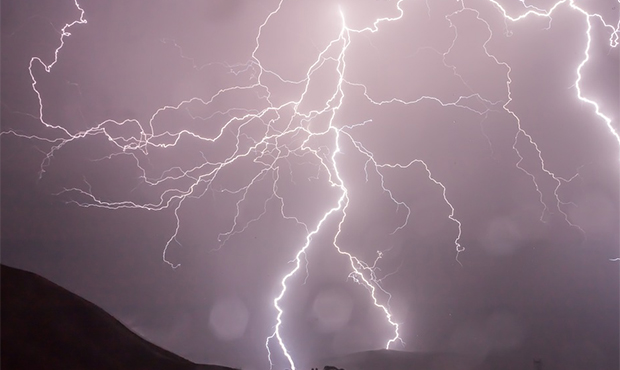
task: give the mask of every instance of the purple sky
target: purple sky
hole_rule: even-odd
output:
[[[80,1],[87,23],[73,25],[59,50],[62,26],[81,18],[73,1],[2,1],[2,263],[37,272],[104,308],[142,336],[193,361],[254,369],[269,369],[265,339],[274,333],[277,312],[272,301],[282,292],[281,279],[297,267],[279,304],[284,311],[279,332],[298,368],[317,366],[316,359],[383,347],[395,334],[382,309],[373,306],[370,290],[398,324],[401,339],[389,348],[413,351],[446,351],[478,356],[513,350],[529,367],[532,358],[542,358],[554,369],[619,367],[619,264],[609,260],[620,256],[620,140],[617,136],[620,98],[619,49],[609,42],[620,21],[618,0],[565,2],[553,10],[552,18],[532,15],[515,22],[504,17],[551,10],[553,1],[498,1],[441,2],[372,0],[314,1]],[[276,339],[268,341],[275,369],[290,366]],[[600,116],[580,93],[600,106]],[[587,49],[589,58],[576,82]]]

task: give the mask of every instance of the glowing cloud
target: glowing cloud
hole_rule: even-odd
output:
[[[40,177],[44,174],[56,153],[72,142],[95,136],[104,136],[116,149],[103,159],[122,155],[132,157],[143,182],[159,194],[156,202],[140,202],[129,198],[118,201],[100,198],[87,181],[83,187],[69,187],[60,192],[71,196],[71,202],[82,207],[96,207],[114,210],[130,208],[148,211],[174,210],[176,227],[163,247],[163,260],[173,268],[180,266],[168,258],[168,251],[178,240],[181,223],[180,211],[185,204],[208,193],[233,195],[237,198],[235,215],[227,230],[220,232],[217,250],[223,247],[230,238],[243,232],[266,213],[268,201],[278,203],[281,217],[294,223],[304,230],[305,242],[292,250],[292,266],[281,276],[279,292],[272,300],[275,312],[273,333],[266,338],[265,346],[272,368],[274,351],[280,351],[292,369],[296,369],[294,355],[287,347],[282,328],[285,324],[283,298],[292,291],[289,280],[303,269],[308,274],[306,254],[320,232],[332,230],[331,246],[349,261],[349,277],[368,291],[369,301],[384,317],[393,334],[385,340],[385,348],[391,348],[403,340],[399,333],[399,321],[390,308],[391,294],[383,287],[377,266],[386,250],[379,250],[375,261],[365,261],[340,241],[352,201],[350,187],[343,175],[345,148],[363,158],[366,178],[377,175],[380,185],[378,191],[387,195],[396,209],[400,209],[402,221],[392,232],[397,233],[409,224],[412,207],[398,198],[384,180],[386,171],[403,171],[418,167],[426,173],[426,177],[439,191],[448,210],[446,217],[453,223],[455,259],[466,249],[461,245],[462,224],[457,217],[458,211],[450,201],[450,189],[433,174],[431,166],[421,159],[407,159],[400,162],[382,162],[355,132],[359,129],[375,123],[370,119],[359,122],[346,122],[338,113],[352,97],[364,99],[374,106],[432,104],[439,108],[457,109],[483,117],[491,111],[503,111],[511,116],[517,127],[512,148],[519,158],[516,166],[528,176],[537,192],[542,209],[541,222],[549,212],[559,211],[566,222],[574,226],[563,207],[568,203],[560,198],[559,189],[578,175],[567,178],[555,175],[544,160],[544,154],[532,136],[522,127],[520,117],[510,108],[513,102],[511,66],[490,51],[488,44],[494,40],[493,28],[481,11],[467,1],[458,1],[458,9],[444,16],[454,34],[452,44],[440,54],[444,65],[468,88],[467,80],[447,60],[459,37],[459,31],[453,20],[459,14],[470,13],[485,26],[488,37],[482,46],[487,57],[505,71],[505,96],[497,102],[476,91],[447,100],[429,94],[410,100],[396,96],[386,99],[378,99],[370,86],[348,78],[347,63],[353,63],[349,48],[368,34],[379,33],[389,24],[400,22],[406,17],[402,0],[395,2],[395,16],[377,18],[369,26],[357,29],[349,26],[346,11],[340,9],[339,33],[318,52],[310,66],[294,66],[305,73],[301,80],[291,80],[264,66],[259,53],[264,37],[264,30],[283,9],[286,1],[280,0],[258,28],[251,57],[246,63],[220,66],[235,74],[250,74],[250,83],[223,88],[208,99],[196,97],[160,107],[147,122],[130,119],[119,121],[107,119],[86,130],[75,132],[58,123],[49,121],[46,116],[46,104],[40,91],[35,67],[42,66],[48,74],[62,58],[62,50],[68,37],[86,23],[86,14],[76,0],[75,4],[80,18],[62,27],[59,44],[50,63],[38,57],[31,58],[29,68],[33,91],[38,100],[37,120],[47,129],[46,136],[33,135],[15,130],[2,133],[47,143],[51,146],[41,164]],[[552,28],[552,16],[561,9],[569,9],[581,16],[584,23],[575,25],[581,29],[587,40],[580,59],[566,62],[574,64],[576,97],[588,107],[620,145],[620,136],[612,121],[596,101],[586,96],[582,90],[583,70],[590,59],[593,23],[598,22],[608,33],[610,47],[618,47],[619,26],[606,23],[602,15],[588,12],[571,0],[561,0],[545,10],[524,4],[522,13],[512,14],[498,1],[488,0],[505,23],[523,22],[532,17],[546,18]],[[287,212],[287,197],[281,192],[287,180],[287,167],[296,162],[309,162],[316,172],[316,178],[327,183],[335,200],[315,219],[308,223],[301,215]],[[224,143],[228,151],[212,158],[204,154],[202,163],[171,167],[157,175],[152,175],[146,167],[150,150],[169,149],[182,144],[187,138],[206,146]],[[163,128],[156,120],[171,112],[190,114],[193,119],[208,119],[227,117],[217,130],[207,134],[189,129]],[[519,145],[524,140],[535,149],[539,170],[555,183],[554,204],[545,201],[543,191],[539,186],[540,176],[522,166],[524,155]],[[262,181],[270,182],[271,195],[263,202],[263,210],[247,219],[243,217],[243,206]],[[252,173],[241,185],[215,186],[230,167],[252,165]],[[254,94],[255,100],[250,107],[240,106],[224,110],[212,108],[226,94],[247,93]],[[316,103],[314,81],[329,71],[330,84],[322,86],[323,101]],[[281,103],[273,86],[277,83],[300,92]],[[191,113],[196,105],[213,110],[205,118]],[[172,40],[166,40],[180,50],[183,59],[182,49]]]

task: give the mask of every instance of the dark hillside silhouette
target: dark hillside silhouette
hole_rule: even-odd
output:
[[[54,370],[97,370],[101,369],[118,370],[225,370],[230,368],[208,365],[198,365],[144,340],[98,306],[35,274],[1,265],[1,366],[3,370],[35,370],[39,369]]]
[[[453,353],[431,352],[412,352],[392,350],[371,350],[323,360],[322,361],[347,370],[402,370],[406,369],[417,370],[512,370],[532,369],[531,358],[521,351],[515,351],[491,353],[484,357],[471,356]]]

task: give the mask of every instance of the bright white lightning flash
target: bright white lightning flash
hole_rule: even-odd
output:
[[[408,160],[402,163],[381,163],[355,134],[356,128],[373,123],[369,120],[359,123],[341,122],[338,112],[346,100],[345,86],[363,95],[372,105],[412,105],[426,100],[442,107],[455,107],[484,116],[498,105],[513,118],[518,128],[512,148],[520,159],[516,166],[531,178],[543,208],[542,219],[551,206],[544,202],[537,177],[519,165],[524,159],[516,145],[523,137],[537,152],[539,165],[543,172],[555,181],[555,208],[569,224],[569,218],[562,208],[566,204],[557,193],[561,185],[572,180],[557,176],[549,169],[535,140],[522,128],[520,118],[509,108],[512,101],[511,83],[511,67],[488,50],[487,45],[494,37],[489,24],[474,7],[467,6],[465,0],[458,1],[460,9],[445,17],[454,33],[452,45],[442,53],[444,64],[467,86],[455,67],[445,62],[460,33],[450,19],[461,12],[471,12],[487,26],[488,37],[483,46],[487,56],[506,71],[505,100],[494,102],[474,91],[453,101],[445,101],[433,96],[423,96],[414,100],[406,100],[396,97],[386,100],[373,99],[373,91],[362,83],[348,80],[346,71],[347,49],[359,34],[380,32],[381,24],[400,21],[405,15],[401,0],[396,3],[397,16],[376,19],[370,27],[359,29],[348,28],[346,15],[341,11],[341,26],[339,34],[321,50],[301,81],[286,80],[275,71],[264,68],[257,54],[261,46],[262,31],[281,10],[285,0],[280,0],[276,8],[270,12],[258,29],[250,62],[228,67],[236,73],[252,71],[254,77],[251,84],[223,89],[207,100],[195,97],[173,105],[164,106],[155,111],[146,126],[131,118],[123,121],[106,120],[85,131],[72,132],[61,125],[48,122],[45,118],[45,106],[33,69],[35,65],[42,66],[47,73],[51,73],[72,27],[86,23],[85,12],[76,0],[74,5],[81,14],[77,20],[67,24],[61,29],[60,44],[55,50],[53,60],[47,64],[39,57],[31,58],[29,68],[33,90],[38,100],[38,113],[35,117],[48,131],[50,136],[29,135],[16,131],[2,132],[29,139],[47,142],[50,146],[41,165],[41,177],[56,153],[69,143],[92,136],[103,135],[119,149],[108,156],[129,155],[133,157],[145,183],[152,186],[164,186],[158,202],[109,201],[98,198],[87,182],[85,188],[67,188],[62,192],[75,194],[73,203],[85,207],[98,207],[110,209],[137,208],[152,211],[174,209],[176,226],[163,250],[163,260],[175,269],[179,265],[167,260],[166,253],[171,244],[177,240],[180,224],[179,211],[185,202],[214,190],[212,185],[222,170],[248,158],[263,167],[244,187],[219,190],[239,195],[235,216],[228,230],[219,234],[220,249],[232,235],[241,233],[266,213],[267,201],[279,201],[281,217],[298,223],[305,231],[305,243],[294,253],[293,266],[282,278],[280,293],[272,300],[276,313],[274,331],[264,342],[272,368],[272,342],[275,342],[292,369],[296,369],[293,356],[286,346],[281,332],[285,310],[281,301],[290,289],[288,282],[302,267],[306,253],[316,235],[330,222],[337,226],[332,243],[337,252],[348,258],[350,265],[350,278],[368,290],[371,301],[384,316],[395,334],[384,343],[386,348],[401,340],[398,322],[392,315],[389,303],[391,296],[382,286],[376,270],[383,251],[373,263],[364,262],[339,242],[350,202],[348,188],[340,172],[341,149],[344,143],[350,144],[366,159],[365,172],[374,171],[379,178],[382,189],[396,205],[407,210],[402,222],[393,232],[397,232],[408,224],[411,208],[405,203],[397,199],[385,184],[383,169],[405,170],[418,165],[423,167],[429,180],[441,189],[443,200],[450,210],[447,216],[456,226],[454,243],[457,257],[465,249],[460,245],[461,223],[455,216],[456,211],[449,200],[449,190],[432,173],[428,165],[420,159]],[[339,191],[339,199],[312,225],[305,224],[297,216],[285,213],[285,200],[279,191],[281,164],[292,156],[312,158],[331,186]],[[181,110],[194,103],[210,106],[219,97],[234,91],[256,91],[267,104],[262,110],[247,110],[240,106],[237,111],[214,112],[233,117],[224,124],[217,135],[209,138],[185,129],[176,133],[155,131],[153,121],[164,112]],[[147,156],[150,148],[168,148],[177,145],[181,137],[190,136],[208,145],[217,142],[230,130],[236,133],[236,147],[226,159],[212,162],[206,158],[202,164],[189,168],[173,168],[154,179],[148,176],[140,157]],[[494,6],[506,22],[518,22],[531,17],[547,17],[551,28],[552,15],[558,8],[567,7],[583,16],[587,40],[581,60],[575,62],[575,86],[578,99],[592,107],[593,112],[606,126],[620,145],[620,136],[609,117],[602,112],[598,103],[583,94],[581,86],[583,69],[590,59],[593,22],[600,22],[609,33],[609,46],[618,47],[620,25],[608,25],[601,15],[588,13],[573,0],[560,0],[547,10],[522,4],[526,10],[520,15],[510,15],[498,1],[486,0]],[[337,77],[330,95],[321,108],[305,112],[300,110],[316,72],[333,62]],[[255,184],[270,175],[272,179],[272,196],[266,200],[263,212],[253,219],[242,224],[240,220],[241,206]],[[303,91],[298,97],[279,105],[272,103],[267,76],[288,85],[303,86]],[[242,132],[243,127],[260,121],[264,127],[263,136],[257,140]],[[121,137],[113,135],[111,128],[126,127],[137,129],[139,133]],[[328,125],[318,131],[310,123],[319,117],[328,117]],[[466,103],[470,98],[479,101],[485,108],[478,111]],[[330,147],[318,147],[312,142],[316,139],[329,140]],[[284,129],[275,124],[284,121],[288,111],[293,111]],[[190,180],[190,186],[177,185],[178,180]],[[302,139],[296,143],[292,138]]]

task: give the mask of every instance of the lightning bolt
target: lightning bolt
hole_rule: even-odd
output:
[[[315,237],[329,225],[336,226],[331,243],[336,252],[348,260],[349,278],[367,290],[371,302],[384,317],[393,334],[384,344],[388,349],[398,342],[404,344],[399,331],[399,324],[390,307],[391,294],[381,284],[390,274],[380,277],[378,263],[389,248],[377,251],[377,258],[370,263],[353,253],[341,238],[352,200],[350,193],[351,186],[343,174],[345,150],[363,157],[366,182],[372,177],[378,179],[380,189],[392,202],[396,210],[403,210],[402,221],[391,233],[396,233],[408,225],[413,206],[399,199],[385,182],[387,171],[407,171],[417,166],[424,170],[427,179],[437,187],[447,209],[447,217],[454,224],[456,261],[465,249],[461,244],[462,224],[456,216],[457,212],[450,200],[450,190],[438,179],[424,160],[417,158],[395,163],[384,162],[357,137],[356,130],[376,123],[371,120],[356,123],[346,122],[338,114],[349,96],[361,96],[373,106],[395,105],[408,106],[426,102],[441,108],[450,107],[478,115],[484,120],[491,111],[503,111],[511,117],[516,126],[512,149],[518,156],[516,167],[531,179],[542,207],[541,220],[555,211],[559,212],[567,223],[583,232],[578,225],[572,223],[564,208],[571,203],[560,198],[559,188],[577,177],[578,173],[569,178],[556,175],[545,162],[543,152],[532,136],[523,127],[521,118],[512,109],[512,67],[489,50],[488,45],[494,38],[493,28],[478,9],[464,0],[457,1],[459,8],[444,17],[455,34],[451,44],[445,51],[437,51],[445,65],[471,92],[450,101],[427,95],[408,100],[397,96],[380,100],[366,84],[347,79],[348,48],[359,37],[380,32],[384,25],[401,21],[406,15],[400,0],[395,3],[396,16],[377,18],[369,27],[355,28],[348,26],[345,11],[340,8],[340,28],[338,34],[321,49],[301,80],[291,80],[264,66],[259,56],[265,27],[284,10],[285,0],[280,0],[259,26],[249,61],[241,64],[210,63],[201,67],[185,54],[175,40],[165,39],[161,41],[177,49],[181,58],[191,60],[194,69],[221,68],[236,76],[250,75],[250,83],[231,86],[218,91],[208,99],[195,97],[158,108],[146,123],[133,119],[118,121],[109,118],[86,130],[76,132],[46,120],[44,99],[38,87],[35,66],[40,66],[48,74],[58,62],[70,29],[87,23],[84,10],[76,0],[74,4],[79,13],[78,19],[61,27],[59,44],[51,61],[47,63],[40,57],[31,57],[29,67],[32,89],[38,100],[38,113],[30,115],[43,125],[48,136],[29,134],[11,130],[2,133],[49,144],[40,168],[41,178],[57,152],[71,142],[102,135],[116,150],[99,161],[121,156],[130,157],[139,171],[141,183],[160,192],[155,202],[119,201],[107,200],[97,196],[86,178],[84,187],[67,187],[57,194],[69,194],[72,203],[82,207],[96,207],[114,210],[128,208],[149,211],[174,210],[175,226],[163,249],[163,261],[175,269],[180,265],[167,259],[167,252],[178,240],[181,224],[180,211],[186,202],[211,194],[225,194],[236,198],[235,213],[229,228],[219,234],[217,252],[234,236],[240,234],[266,214],[269,202],[279,203],[280,216],[303,230],[305,242],[295,251],[291,268],[281,277],[279,294],[273,299],[275,322],[272,333],[264,341],[271,369],[273,368],[273,341],[292,369],[296,369],[294,357],[286,345],[282,330],[285,313],[283,299],[291,289],[290,280],[305,267],[308,276],[306,255]],[[447,61],[459,37],[459,30],[453,19],[468,12],[485,25],[488,36],[482,46],[487,57],[505,70],[505,98],[495,102],[472,89],[456,67]],[[620,136],[611,119],[594,99],[586,97],[582,90],[583,70],[590,59],[593,22],[599,22],[608,33],[610,47],[618,47],[620,23],[609,25],[601,15],[588,13],[573,0],[562,0],[545,9],[522,3],[524,11],[513,16],[498,0],[483,0],[493,7],[505,23],[505,33],[509,34],[508,24],[536,17],[547,19],[551,28],[554,12],[565,7],[584,17],[586,41],[581,60],[576,64],[574,85],[577,99],[587,105],[620,145]],[[288,211],[281,188],[286,178],[293,182],[291,167],[295,161],[307,163],[316,170],[314,180],[324,180],[338,196],[318,219],[310,222]],[[233,143],[221,158],[212,159],[202,153],[203,162],[185,167],[176,166],[154,175],[146,168],[150,151],[175,147],[188,139],[195,140],[208,147],[231,139]],[[187,129],[160,129],[160,117],[172,112],[184,113],[193,120],[207,121],[225,119],[219,130],[209,135]],[[233,93],[253,95],[261,107],[218,110],[204,116],[192,112],[197,105],[209,109],[222,97]],[[553,193],[554,205],[545,200],[545,194],[539,185],[540,177],[523,167],[524,155],[520,145],[524,142],[535,151],[540,171],[556,183]],[[330,92],[319,108],[307,109],[312,83],[320,72],[327,70],[335,73],[334,81],[324,88]],[[252,176],[240,186],[220,186],[218,182],[230,167],[246,162],[257,168]],[[262,182],[269,182],[271,191],[259,213],[244,221],[242,208]],[[296,98],[280,102],[274,91],[272,80],[282,85],[297,88],[301,91]],[[426,3],[429,16],[432,8]],[[123,134],[114,134],[123,128]]]

